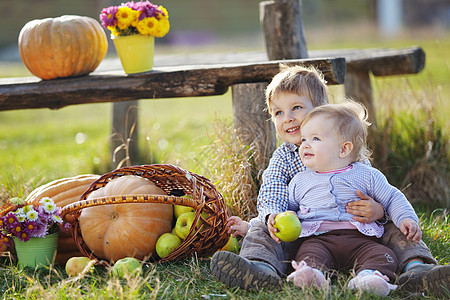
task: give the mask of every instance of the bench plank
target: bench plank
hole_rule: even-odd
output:
[[[370,71],[376,76],[387,76],[396,75],[415,74],[420,72],[425,67],[425,52],[419,47],[415,46],[413,47],[398,49],[383,48],[369,49],[344,49],[336,50],[310,51],[310,57],[345,57],[347,64],[347,71]]]
[[[321,70],[329,84],[340,84],[344,82],[346,70],[346,63],[344,58],[319,58],[317,59],[303,59],[250,63],[211,65],[195,65],[159,67],[152,71],[133,75],[123,75],[123,72],[107,72],[99,74],[79,77],[50,80],[41,80],[35,77],[0,79],[0,110],[28,109],[33,108],[47,108],[56,109],[75,104],[111,102],[117,102],[131,100],[144,99],[206,96],[224,94],[232,84],[270,81],[279,71],[280,62],[291,65],[298,64],[311,65]]]

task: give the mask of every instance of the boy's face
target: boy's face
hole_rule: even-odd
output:
[[[323,116],[315,116],[303,125],[301,131],[301,144],[299,150],[300,156],[302,161],[307,168],[315,171],[324,172],[340,169],[346,167],[349,163],[346,158],[341,157],[342,142],[338,137],[335,126],[333,121]]]
[[[302,96],[292,93],[281,93],[273,98],[271,104],[272,118],[274,122],[277,132],[282,139],[286,142],[298,145],[301,143],[300,125],[307,113],[314,107],[310,98],[306,96]]]

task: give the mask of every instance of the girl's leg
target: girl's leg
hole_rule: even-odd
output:
[[[295,257],[295,261],[298,262],[304,261],[308,266],[315,268],[322,271],[324,273],[329,273],[336,269],[336,265],[331,252],[328,246],[328,242],[329,236],[326,237],[322,236],[315,236],[304,239]]]
[[[398,264],[398,259],[393,251],[384,245],[378,243],[376,237],[368,237],[361,234],[361,236],[348,241],[353,245],[357,245],[359,240],[360,246],[351,252],[351,258],[354,263],[354,269],[357,274],[361,271],[366,269],[377,270],[386,276],[394,282],[396,278],[395,274]]]

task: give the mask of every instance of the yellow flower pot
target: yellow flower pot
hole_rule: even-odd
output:
[[[146,35],[132,35],[128,36],[113,36],[111,37],[114,43],[117,52],[122,64],[124,71],[128,74],[132,74],[150,71],[153,67],[154,45],[154,36]]]

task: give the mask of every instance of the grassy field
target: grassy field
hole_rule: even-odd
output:
[[[287,281],[281,291],[263,291],[259,293],[253,293],[233,288],[228,288],[213,277],[209,270],[209,258],[194,258],[160,264],[143,263],[144,272],[143,276],[125,278],[120,280],[110,275],[109,268],[97,266],[94,271],[75,277],[67,277],[63,266],[58,265],[54,268],[41,268],[34,270],[27,268],[19,271],[7,258],[1,259],[0,270],[0,291],[3,295],[3,299],[145,299],[297,299],[377,299],[375,295],[368,294],[352,293],[344,288],[351,277],[345,273],[341,274],[339,278],[328,291],[302,290]],[[450,229],[448,216],[444,216],[443,211],[436,211],[434,216],[428,218],[421,216],[422,227],[425,235],[423,240],[430,246],[431,250],[441,264],[448,261],[450,257],[449,243]],[[390,294],[389,299],[424,299],[422,295],[412,295],[400,289]],[[434,299],[429,296],[425,299]]]
[[[15,196],[24,197],[37,186],[55,179],[87,173],[103,173],[109,170],[109,149],[111,104],[95,104],[68,107],[55,111],[44,109],[0,112],[0,202]],[[54,269],[18,270],[8,258],[2,258],[0,266],[0,289],[4,299],[54,298],[61,299],[83,298],[94,299],[147,299],[151,298],[174,299],[264,299],[282,298],[291,299],[302,297],[309,299],[321,298],[342,299],[374,299],[370,294],[354,294],[343,289],[348,277],[344,275],[327,294],[311,291],[302,291],[288,283],[281,292],[266,291],[258,294],[227,288],[215,280],[209,271],[208,259],[191,259],[165,264],[144,264],[145,273],[143,277],[120,281],[111,277],[106,268],[97,267],[95,272],[78,278],[68,278],[62,266],[58,266]],[[400,142],[404,139],[421,146],[422,131],[406,137],[407,128],[425,128],[431,119],[441,131],[433,141],[444,138],[442,149],[438,167],[442,169],[443,191],[439,190],[444,202],[422,206],[418,205],[425,241],[441,265],[450,262],[450,226],[445,198],[448,202],[448,163],[450,159],[448,151],[449,116],[450,72],[448,53],[450,46],[450,37],[434,38],[419,39],[381,40],[362,39],[358,43],[350,41],[310,42],[309,49],[342,48],[398,47],[420,46],[425,50],[427,57],[425,70],[417,75],[389,78],[373,78],[374,92],[380,124],[385,124],[392,111],[401,111],[405,117],[416,116],[394,131]],[[146,163],[156,162],[174,164],[206,176],[218,184],[218,188],[227,198],[231,197],[226,189],[234,190],[221,171],[226,157],[216,159],[218,132],[230,134],[232,121],[231,94],[213,97],[152,100],[140,101],[139,123],[140,145]],[[8,64],[5,68],[0,66],[0,76],[19,76],[29,74],[20,66]],[[417,153],[409,154],[410,148],[397,150],[410,161],[414,161]],[[406,292],[397,291],[391,295],[393,299],[403,299],[410,296]],[[342,93],[342,87],[333,87],[330,92],[336,97]],[[221,147],[232,148],[228,139],[223,139]],[[406,177],[406,171],[395,165],[402,177]],[[432,112],[430,119],[424,118],[422,112]],[[419,148],[422,156],[426,151]]]

